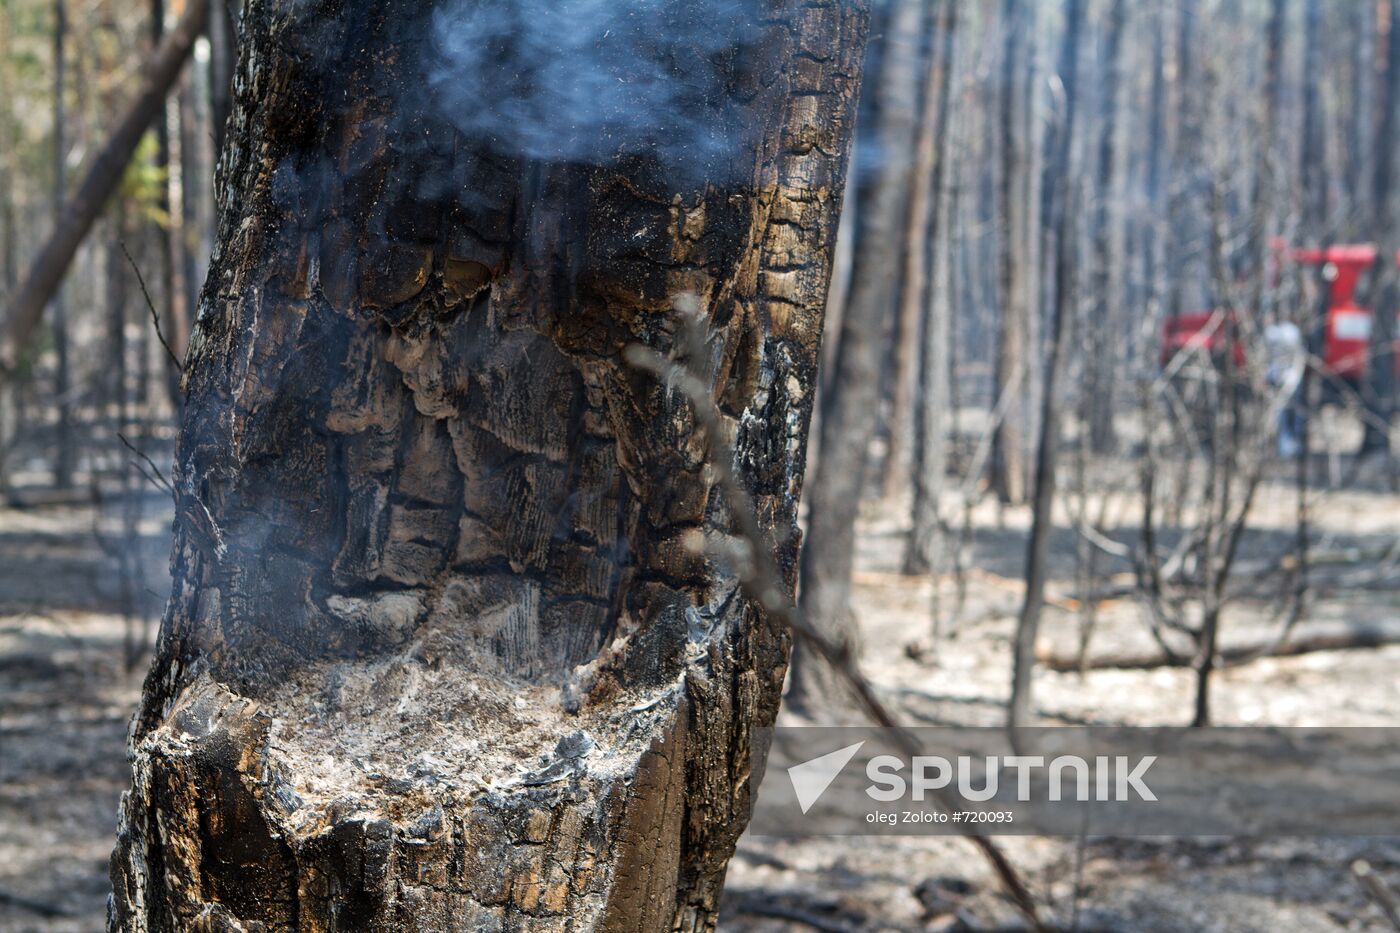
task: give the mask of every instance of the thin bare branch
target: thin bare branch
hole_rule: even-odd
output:
[[[155,333],[160,343],[177,372],[183,373],[183,367],[163,333],[158,314],[141,271],[128,249],[124,241],[120,243],[122,251],[135,274],[141,291],[150,314]]]
[[[159,488],[175,497],[176,493],[174,486],[149,456],[139,449],[123,434],[118,431],[117,436],[125,447],[139,458],[139,462],[135,464],[142,475]]]

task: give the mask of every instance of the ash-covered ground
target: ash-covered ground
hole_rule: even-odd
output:
[[[1395,889],[1400,887],[1400,839],[1056,839],[1001,837],[1002,847],[1025,873],[1061,928],[1090,933],[1308,933],[1393,930],[1352,876],[1351,864],[1362,858]],[[1000,526],[992,503],[976,507],[961,613],[953,620],[957,581],[945,575],[934,600],[934,581],[898,575],[905,522],[902,502],[869,507],[862,529],[855,607],[864,643],[863,666],[886,700],[912,725],[1001,725],[1009,692],[1011,640],[1023,593],[1020,576],[1028,517],[1022,509],[1005,510]],[[729,873],[727,933],[773,933],[816,929],[849,931],[1012,930],[1024,928],[976,850],[963,840],[936,837],[763,839],[745,836]],[[1391,726],[1400,721],[1400,645],[1262,659],[1219,671],[1212,697],[1218,725]],[[1191,717],[1196,677],[1187,669],[1038,672],[1035,692],[1043,724],[1186,726]],[[1321,562],[1314,570],[1316,600],[1295,634],[1365,624],[1400,635],[1400,591],[1382,559]],[[1328,493],[1317,511],[1316,555],[1382,554],[1398,542],[1400,500],[1385,492]],[[1064,515],[1052,552],[1051,607],[1043,620],[1041,651],[1075,654],[1080,624],[1074,577],[1075,537]],[[1245,538],[1241,582],[1258,564],[1275,561],[1292,530],[1293,490],[1284,482],[1262,490],[1256,531]],[[1136,600],[1126,595],[1100,605],[1089,657],[1147,650],[1153,645]],[[1262,580],[1254,595],[1231,604],[1221,630],[1224,643],[1267,641],[1279,626],[1278,586]],[[1106,589],[1127,567],[1105,558]],[[943,606],[942,633],[933,641],[934,605]],[[1113,537],[1131,541],[1135,531],[1125,525]],[[782,723],[805,723],[784,711]]]
[[[156,623],[164,595],[170,512],[160,492],[146,488],[133,501],[108,491],[84,503],[0,510],[0,932],[91,933],[102,929],[116,801],[127,780],[125,727],[138,695],[145,658],[127,672],[123,655]],[[1394,888],[1400,888],[1400,839],[1149,840],[1005,838],[1001,841],[1063,928],[1083,931],[1280,933],[1390,929],[1351,875],[1352,862],[1364,858]],[[864,667],[887,701],[912,724],[999,724],[1009,684],[1009,641],[1019,604],[1027,512],[981,503],[972,511],[964,574],[912,579],[898,574],[907,503],[870,503],[862,525],[855,607],[864,640]],[[971,845],[949,838],[746,839],[730,869],[724,932],[1014,930],[1018,920]],[[1400,645],[1257,660],[1220,671],[1214,697],[1220,724],[1393,725],[1400,721]],[[1400,601],[1392,552],[1400,530],[1400,499],[1377,480],[1372,491],[1328,492],[1314,511],[1313,603],[1303,626],[1400,628]],[[1180,725],[1189,720],[1194,682],[1189,670],[1159,669],[1039,674],[1037,700],[1045,723]],[[1282,477],[1261,490],[1257,520],[1243,544],[1240,579],[1250,585],[1225,616],[1224,642],[1265,637],[1278,626],[1280,589],[1271,573],[1292,534],[1294,494]],[[1055,555],[1042,649],[1070,653],[1078,643],[1077,539],[1065,514],[1051,551]],[[1090,646],[1091,656],[1151,648],[1139,606],[1129,593],[1104,601]],[[1109,503],[1110,537],[1132,540],[1132,508]],[[1102,554],[1103,588],[1122,587],[1125,563]]]

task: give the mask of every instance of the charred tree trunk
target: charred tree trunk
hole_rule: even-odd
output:
[[[102,282],[107,323],[107,369],[100,383],[103,398],[101,409],[110,420],[109,427],[113,435],[128,431],[127,385],[128,381],[126,328],[127,320],[127,260],[123,246],[127,231],[127,203],[119,197],[114,199],[107,214],[106,241],[103,248],[103,277]],[[115,50],[119,48],[119,27],[114,0],[105,0],[99,8],[100,28],[105,35],[97,63],[99,81],[102,88],[102,106],[109,111],[116,107]]]
[[[178,130],[174,139],[178,143],[177,210],[172,212],[171,240],[179,270],[178,285],[181,291],[179,313],[184,322],[183,331],[187,343],[194,310],[197,306],[199,282],[195,246],[202,229],[207,229],[200,221],[200,201],[210,196],[201,143],[199,135],[194,73],[177,95]],[[178,342],[171,341],[177,354],[181,351]]]
[[[157,248],[160,287],[155,294],[162,311],[163,331],[177,358],[182,357],[188,344],[189,334],[188,314],[184,310],[184,287],[181,267],[177,253],[182,225],[178,212],[181,207],[172,200],[172,188],[179,188],[181,167],[177,159],[172,162],[171,106],[167,97],[156,116],[152,127],[156,143],[154,162],[159,183],[155,204],[161,220],[152,224]],[[152,48],[159,48],[165,33],[165,0],[150,0],[149,16]],[[181,403],[180,374],[174,362],[167,357],[163,359],[166,386],[172,409],[178,413]]]
[[[891,291],[897,306],[889,381],[888,448],[882,464],[881,491],[887,499],[895,496],[908,487],[911,475],[915,410],[918,387],[918,349],[926,278],[925,255],[928,211],[927,183],[932,167],[932,153],[925,151],[926,126],[931,114],[929,76],[934,66],[935,54],[930,40],[936,35],[936,2],[919,3],[922,15],[910,39],[916,46],[914,67],[924,77],[908,91],[905,106],[918,115],[909,135],[909,150],[902,153],[882,153],[879,158],[899,160],[905,167],[904,227],[891,268],[896,285]]]
[[[821,399],[830,391],[830,384],[835,367],[836,350],[839,346],[839,333],[849,295],[856,234],[855,220],[860,210],[854,178],[858,173],[859,146],[853,143],[847,173],[853,182],[847,185],[843,195],[841,216],[838,227],[836,247],[823,326],[824,337],[820,357],[820,387],[814,413],[813,436],[809,450],[809,459],[814,461],[819,454],[819,448],[814,451],[819,426],[815,420],[820,416]]]
[[[1169,317],[1176,317],[1188,309],[1201,292],[1194,254],[1199,252],[1200,231],[1198,198],[1202,172],[1200,161],[1200,123],[1202,115],[1197,92],[1197,52],[1194,43],[1197,0],[1181,0],[1176,9],[1176,31],[1174,127],[1166,197],[1167,233],[1165,274],[1166,278],[1166,312]],[[1210,296],[1200,295],[1204,307],[1209,304]]]
[[[1075,239],[1072,198],[1071,159],[1075,117],[1080,34],[1084,15],[1084,0],[1069,0],[1063,44],[1058,68],[1064,95],[1062,116],[1055,130],[1053,172],[1056,185],[1047,222],[1053,224],[1055,265],[1053,294],[1048,314],[1049,346],[1044,368],[1041,404],[1041,434],[1037,445],[1032,503],[1032,526],[1027,544],[1025,597],[1014,640],[1012,688],[1008,706],[1008,723],[1014,727],[1030,725],[1034,714],[1032,690],[1036,640],[1045,600],[1050,533],[1053,529],[1052,505],[1054,500],[1059,439],[1059,407],[1058,386],[1071,326]]]
[[[1019,504],[1025,500],[1025,425],[1021,407],[1003,403],[1024,394],[1028,378],[1027,365],[1029,295],[1026,286],[1026,265],[1021,247],[1029,199],[1018,197],[1018,179],[1025,173],[1025,146],[1016,118],[1017,68],[1024,67],[1025,21],[1028,13],[1023,0],[1003,0],[1002,13],[1003,43],[999,113],[1001,159],[998,204],[1000,213],[999,236],[998,297],[1000,324],[996,339],[992,408],[1002,412],[994,426],[989,467],[991,486],[1002,503]]]
[[[1114,449],[1116,436],[1113,421],[1120,328],[1119,324],[1121,264],[1112,233],[1113,205],[1117,200],[1115,186],[1117,118],[1122,71],[1123,34],[1127,11],[1127,0],[1112,0],[1108,13],[1103,81],[1100,93],[1099,135],[1096,154],[1093,231],[1091,299],[1084,345],[1089,357],[1085,360],[1084,413],[1088,428],[1089,447],[1094,453],[1103,454]]]
[[[0,286],[6,295],[13,293],[17,272],[16,223],[19,195],[15,188],[19,134],[13,106],[12,72],[13,66],[11,38],[12,30],[12,15],[10,0],[0,0],[0,191],[8,192],[7,196],[0,198]]]
[[[862,5],[831,1],[593,5],[581,16],[535,2],[290,4],[253,0],[245,11],[236,100],[221,161],[219,235],[186,367],[186,404],[178,456],[174,589],[131,738],[135,780],[121,807],[110,930],[609,931],[713,930],[725,866],[749,813],[759,729],[774,718],[784,673],[788,634],[741,596],[735,573],[703,552],[730,524],[683,399],[624,361],[629,345],[671,347],[679,296],[693,296],[714,332],[706,359],[694,359],[730,428],[736,463],[792,587],[806,432],[865,26]]]
[[[1302,83],[1302,127],[1299,154],[1302,216],[1305,236],[1309,242],[1318,243],[1333,239],[1329,224],[1329,172],[1326,149],[1327,120],[1323,110],[1323,43],[1326,37],[1321,0],[1304,0],[1304,46]],[[1309,308],[1309,331],[1314,324]]]
[[[1170,235],[1164,236],[1162,228],[1166,212],[1163,188],[1166,110],[1166,66],[1163,42],[1151,42],[1151,78],[1147,104],[1147,122],[1143,174],[1143,199],[1142,242],[1140,271],[1146,321],[1139,329],[1142,343],[1137,373],[1142,387],[1147,386],[1155,374],[1153,359],[1160,329],[1166,290],[1163,282],[1165,245]],[[1167,19],[1160,4],[1154,14],[1150,25],[1157,37],[1161,35]]]
[[[11,192],[8,196],[0,197],[0,287],[7,299],[14,291],[17,274],[16,219],[19,198],[14,181],[17,176],[16,153],[18,139],[12,106],[11,8],[9,0],[0,0],[0,191]],[[17,432],[17,410],[13,381],[3,378],[3,361],[0,359],[0,496],[7,495],[9,487],[9,455],[12,442]]]
[[[1373,146],[1372,236],[1380,247],[1370,305],[1375,311],[1371,345],[1367,400],[1370,415],[1365,424],[1361,453],[1388,452],[1390,448],[1390,426],[1395,412],[1395,385],[1393,344],[1396,336],[1396,316],[1400,306],[1400,290],[1394,262],[1400,242],[1395,226],[1400,214],[1395,208],[1393,186],[1395,165],[1394,138],[1400,127],[1400,24],[1395,18],[1400,14],[1400,0],[1384,0],[1387,25],[1384,60],[1380,70],[1380,103],[1379,126],[1371,138]]]
[[[209,81],[209,105],[213,147],[216,160],[223,147],[227,123],[230,113],[234,64],[236,56],[236,33],[234,0],[210,0],[208,31],[210,54],[208,69]]]
[[[69,332],[66,304],[61,286],[56,289],[51,304],[50,317],[56,360],[54,391],[57,418],[55,455],[53,463],[54,485],[62,490],[71,487],[75,468],[76,446],[74,435]],[[66,0],[55,0],[53,32],[53,217],[60,218],[66,198],[67,119],[65,101],[67,78],[66,70],[67,32]]]
[[[1247,311],[1259,326],[1270,318],[1266,304],[1272,304],[1272,291],[1269,272],[1268,239],[1277,222],[1278,182],[1279,175],[1278,156],[1279,123],[1281,107],[1282,69],[1287,23],[1285,0],[1271,0],[1266,30],[1265,71],[1263,93],[1263,113],[1257,160],[1254,174],[1249,219],[1250,304]]]
[[[911,251],[911,264],[916,262],[918,273],[907,276],[904,303],[916,302],[922,325],[917,347],[918,388],[913,416],[913,450],[911,526],[902,563],[905,574],[925,574],[933,571],[939,527],[939,502],[947,469],[947,426],[951,397],[951,316],[945,290],[940,289],[940,274],[950,252],[946,249],[948,210],[946,193],[949,114],[957,17],[956,0],[943,0],[935,26],[939,33],[939,49],[929,60],[920,125],[909,231],[912,238],[917,223],[919,248],[917,258]]]
[[[1297,394],[1304,415],[1298,433],[1298,448],[1295,464],[1295,545],[1291,614],[1296,618],[1304,618],[1310,596],[1310,554],[1312,531],[1310,492],[1312,467],[1311,450],[1311,415],[1318,410],[1319,381],[1313,361],[1323,358],[1330,285],[1326,263],[1317,268],[1311,306],[1305,289],[1297,313],[1310,360],[1303,367]],[[1329,227],[1328,173],[1324,163],[1326,147],[1326,119],[1320,73],[1323,56],[1323,24],[1321,0],[1305,0],[1303,29],[1304,43],[1302,87],[1302,137],[1299,152],[1299,168],[1301,212],[1305,236],[1325,249],[1332,241],[1333,232]],[[1199,672],[1201,703],[1209,716],[1209,668]]]
[[[108,327],[107,338],[108,371],[105,375],[103,389],[107,396],[104,407],[108,408],[113,433],[128,431],[127,385],[128,381],[126,333],[127,261],[121,245],[124,234],[124,214],[119,212],[112,220],[113,229],[105,249],[104,284]]]
[[[1368,215],[1365,206],[1372,193],[1365,179],[1374,176],[1370,166],[1373,152],[1372,143],[1376,109],[1375,92],[1378,14],[1382,0],[1352,4],[1345,19],[1344,34],[1345,47],[1354,50],[1349,56],[1349,74],[1345,125],[1344,194],[1346,210],[1343,233],[1349,242],[1367,235]]]
[[[872,173],[871,191],[859,208],[860,229],[853,266],[852,290],[843,316],[831,389],[825,396],[820,423],[820,458],[815,464],[809,499],[808,540],[802,554],[801,608],[807,621],[840,642],[855,643],[849,603],[854,557],[855,527],[875,428],[881,373],[895,312],[896,280],[908,198],[917,93],[921,4],[916,0],[897,0],[891,13],[879,80],[875,88],[879,118],[874,145],[861,153],[863,169]],[[790,701],[799,708],[831,693],[823,661],[800,650],[795,654]]]

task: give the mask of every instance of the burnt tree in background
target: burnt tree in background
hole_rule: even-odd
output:
[[[1118,335],[1123,332],[1121,310],[1123,256],[1113,230],[1115,205],[1122,200],[1117,194],[1117,122],[1123,66],[1123,34],[1128,13],[1126,0],[1110,0],[1106,18],[1098,119],[1093,186],[1092,247],[1089,259],[1090,292],[1085,349],[1082,418],[1087,424],[1089,445],[1095,454],[1112,453],[1116,443],[1113,406],[1118,360]]]
[[[914,188],[911,200],[910,237],[917,241],[918,255],[910,251],[910,268],[902,301],[919,305],[922,327],[917,334],[917,393],[913,414],[911,527],[905,546],[902,569],[909,574],[928,573],[934,568],[939,527],[939,497],[943,489],[948,460],[947,441],[951,387],[952,325],[949,304],[938,292],[948,236],[946,184],[949,156],[953,149],[948,137],[957,16],[955,0],[941,2],[936,23],[938,45],[927,63],[916,153]],[[914,236],[916,224],[920,235]]]
[[[536,2],[287,4],[256,0],[246,7],[234,111],[222,157],[219,233],[187,364],[185,412],[178,458],[174,590],[133,732],[134,784],[122,803],[111,930],[713,930],[724,869],[748,815],[756,729],[772,721],[784,675],[787,635],[740,595],[734,573],[707,557],[700,540],[728,528],[686,405],[623,358],[629,344],[670,347],[679,295],[694,295],[714,333],[706,359],[688,361],[710,381],[746,481],[792,585],[806,432],[865,21],[860,3],[549,4]]]
[[[13,192],[18,174],[16,170],[17,144],[19,125],[13,115],[11,70],[12,54],[12,12],[9,0],[0,0],[0,191]],[[7,296],[14,290],[17,274],[16,214],[18,208],[16,196],[0,197],[0,287]],[[10,482],[10,446],[16,432],[17,408],[13,391],[0,371],[0,493],[9,488]]]
[[[1054,234],[1054,284],[1046,314],[1049,339],[1041,392],[1040,435],[1037,443],[1032,500],[1032,524],[1027,543],[1026,570],[1026,595],[1020,612],[1013,647],[1013,670],[1007,722],[1014,728],[1034,723],[1033,679],[1036,640],[1044,607],[1050,534],[1052,529],[1060,424],[1059,384],[1070,338],[1075,269],[1074,188],[1070,177],[1075,126],[1081,34],[1084,20],[1085,0],[1068,0],[1058,70],[1063,89],[1063,111],[1054,129],[1051,206],[1044,220],[1047,235]]]
[[[54,461],[54,485],[62,489],[72,486],[77,453],[73,424],[73,412],[70,331],[65,297],[60,286],[53,295],[50,314],[56,360],[55,379],[53,393],[57,403],[57,434]],[[54,217],[60,216],[66,199],[67,125],[66,95],[68,78],[66,64],[68,36],[66,0],[55,0],[53,8],[53,179],[52,200]]]
[[[834,640],[854,645],[855,631],[850,610],[856,522],[876,426],[883,363],[894,324],[911,169],[909,155],[915,144],[921,39],[922,9],[917,0],[895,0],[891,8],[878,81],[873,82],[877,116],[870,147],[861,150],[862,165],[871,172],[870,190],[861,205],[851,290],[843,315],[829,393],[823,395],[819,450],[809,497],[808,542],[802,553],[801,609],[807,620]],[[790,702],[801,708],[829,697],[832,684],[824,677],[825,663],[800,649],[794,659]]]
[[[165,99],[204,28],[207,5],[201,2],[190,2],[179,21],[145,63],[136,89],[123,110],[114,116],[113,123],[100,148],[87,160],[81,180],[65,203],[57,205],[53,228],[35,251],[15,289],[7,295],[4,318],[0,325],[0,396],[12,387],[14,373],[36,337],[44,309],[57,293],[83,241],[121,181],[147,128],[163,108]]]
[[[1000,164],[997,193],[999,262],[997,284],[998,325],[995,340],[992,403],[995,419],[989,468],[991,484],[1001,502],[1018,504],[1024,501],[1026,480],[1024,421],[1018,406],[1002,405],[1003,399],[1025,394],[1029,380],[1027,355],[1030,293],[1026,287],[1027,269],[1021,249],[1025,243],[1024,224],[1029,206],[1018,187],[1025,175],[1026,127],[1017,124],[1018,69],[1026,69],[1028,23],[1031,13],[1023,0],[1002,0],[1001,15],[1003,42],[998,99],[998,121]]]
[[[1378,261],[1373,277],[1370,306],[1376,312],[1370,346],[1371,363],[1366,387],[1368,407],[1371,417],[1366,420],[1361,453],[1390,452],[1390,428],[1395,414],[1395,387],[1393,345],[1396,334],[1396,315],[1400,305],[1393,257],[1400,258],[1400,237],[1395,230],[1400,214],[1396,209],[1393,183],[1395,166],[1394,142],[1400,107],[1400,26],[1395,19],[1400,13],[1400,1],[1382,0],[1376,6],[1378,17],[1383,13],[1386,28],[1382,58],[1378,76],[1379,91],[1378,126],[1372,137],[1372,198],[1369,221],[1371,235],[1380,248]]]

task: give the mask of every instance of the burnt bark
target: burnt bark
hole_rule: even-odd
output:
[[[713,333],[707,358],[687,361],[708,383],[730,430],[735,462],[792,587],[805,441],[865,27],[862,5],[831,1],[597,6],[565,36],[556,10],[535,3],[250,3],[245,8],[234,107],[220,163],[218,238],[185,368],[186,404],[176,467],[177,513],[173,592],[130,741],[135,779],[121,806],[110,930],[201,930],[713,930],[726,864],[749,813],[760,732],[776,713],[788,647],[786,630],[743,597],[736,573],[702,546],[731,525],[684,401],[623,358],[631,344],[671,349],[679,296],[693,296]],[[587,67],[601,93],[560,113],[541,78],[552,67]],[[528,59],[530,40],[573,41],[595,59]]]

